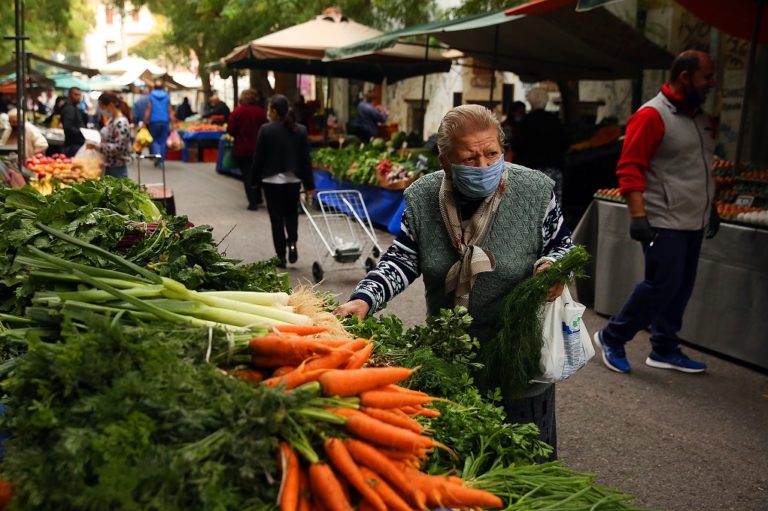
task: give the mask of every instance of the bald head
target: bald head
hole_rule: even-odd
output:
[[[679,54],[672,63],[670,74],[670,87],[675,91],[683,95],[688,103],[694,107],[704,102],[709,91],[715,84],[714,80],[715,66],[708,54],[697,50],[688,50]]]
[[[706,53],[696,50],[686,50],[678,55],[673,61],[670,72],[670,82],[674,82],[678,80],[683,72],[687,72],[691,75],[698,70],[702,65],[707,63],[712,64],[711,58]]]

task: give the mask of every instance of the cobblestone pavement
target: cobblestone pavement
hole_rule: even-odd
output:
[[[659,510],[768,511],[768,376],[688,347],[687,353],[710,364],[707,374],[692,375],[650,368],[643,363],[649,348],[647,334],[640,334],[626,347],[634,370],[627,376],[608,371],[597,358],[570,380],[558,385],[557,407],[560,457],[568,468],[595,474],[598,481],[637,496],[636,505]],[[264,209],[249,212],[240,180],[216,174],[212,164],[186,164],[170,161],[167,168],[168,185],[174,190],[177,213],[187,215],[194,224],[210,224],[227,255],[250,261],[273,256],[268,216]],[[417,281],[385,310],[398,316],[408,325],[422,323],[425,313],[422,281]],[[288,267],[293,282],[311,282],[311,263],[317,259],[311,231],[303,215],[300,220],[297,264]],[[327,273],[318,290],[334,292],[343,301],[366,271],[360,266],[344,265],[339,272]],[[589,311],[585,321],[591,332],[603,326],[607,320]],[[160,182],[160,171],[145,165],[142,169],[143,182]],[[378,241],[385,250],[393,236],[377,230]]]

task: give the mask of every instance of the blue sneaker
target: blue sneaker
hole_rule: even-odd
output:
[[[632,370],[628,361],[624,347],[610,347],[602,339],[601,331],[597,330],[593,336],[594,342],[598,345],[602,352],[602,359],[605,365],[611,370],[621,373],[628,373]]]
[[[679,348],[667,355],[659,355],[656,351],[652,351],[644,363],[649,366],[657,368],[670,369],[688,373],[699,373],[705,371],[707,367],[706,363],[690,359]]]

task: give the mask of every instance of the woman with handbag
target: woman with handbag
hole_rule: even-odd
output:
[[[260,181],[266,201],[271,224],[272,235],[276,256],[280,261],[278,267],[286,268],[286,249],[288,262],[295,263],[299,257],[296,246],[298,235],[298,213],[301,185],[309,196],[314,192],[314,187],[307,131],[303,125],[296,123],[294,114],[286,97],[281,94],[270,97],[267,114],[270,122],[262,126],[258,135],[252,173]]]
[[[113,92],[105,92],[98,99],[99,110],[108,118],[108,123],[101,129],[101,143],[98,149],[103,154],[105,161],[105,175],[121,178],[128,178],[127,164],[131,159],[131,146],[130,109],[126,103]]]

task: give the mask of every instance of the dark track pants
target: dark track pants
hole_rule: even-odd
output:
[[[235,156],[234,158],[237,165],[241,172],[243,183],[249,206],[253,208],[262,204],[262,196],[261,187],[258,179],[253,174],[253,168],[252,164],[253,160],[253,155],[249,156]]]
[[[618,314],[611,318],[607,326],[602,332],[603,340],[610,346],[620,346],[632,339],[639,331],[650,326],[652,347],[658,354],[667,354],[677,349],[679,342],[677,335],[682,326],[683,315],[694,286],[699,255],[704,231],[683,231],[664,229],[659,229],[652,246],[644,244],[643,248],[645,256],[645,279],[638,283]]]

